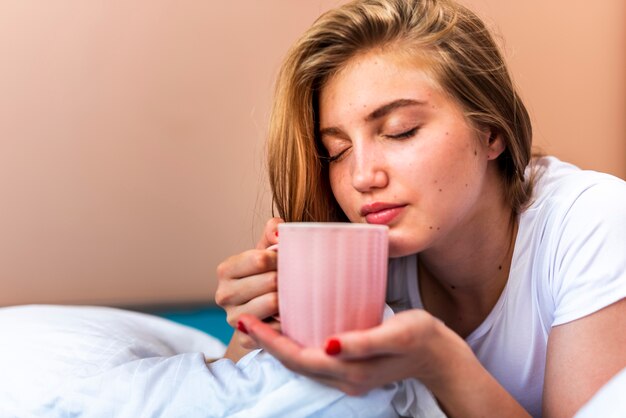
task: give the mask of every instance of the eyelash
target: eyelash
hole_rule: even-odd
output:
[[[419,127],[415,127],[407,131],[394,135],[385,135],[385,137],[392,139],[404,139],[412,137],[418,131]]]
[[[415,135],[419,128],[418,126],[402,133],[393,135],[382,135],[386,138],[400,140],[409,138]],[[329,164],[337,161],[341,159],[352,147],[348,147],[334,156],[320,156],[320,159]]]
[[[348,147],[334,156],[320,156],[320,159],[329,164],[337,161],[343,157],[346,153],[348,151],[352,148]]]

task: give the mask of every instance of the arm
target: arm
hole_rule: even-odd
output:
[[[547,417],[558,417],[571,416],[598,391],[601,386],[626,365],[626,219],[624,215],[626,208],[626,183],[619,181],[605,181],[588,188],[580,194],[564,216],[554,263],[555,276],[552,280],[552,292],[556,306],[555,322],[548,337],[545,380],[543,398],[543,414]]]
[[[549,337],[544,392],[543,415],[550,418],[559,417],[570,417],[588,401],[604,383],[626,366],[626,355],[624,349],[626,345],[626,299],[623,299],[603,309],[583,318],[553,328]]]

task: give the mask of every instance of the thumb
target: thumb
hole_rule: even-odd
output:
[[[278,224],[285,222],[280,218],[275,217],[267,221],[264,228],[264,231],[256,246],[257,249],[265,249],[270,246],[278,242]]]

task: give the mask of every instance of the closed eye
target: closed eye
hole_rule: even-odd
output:
[[[328,163],[332,163],[341,160],[351,148],[352,147],[348,147],[343,150],[337,154],[336,154],[332,156],[325,157],[327,156],[321,156],[320,158],[324,161]]]
[[[384,137],[392,139],[404,139],[409,138],[415,135],[419,128],[417,126],[407,131],[397,134],[389,134],[383,135]]]

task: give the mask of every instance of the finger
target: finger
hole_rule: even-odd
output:
[[[277,292],[271,292],[259,296],[242,305],[232,307],[227,310],[227,321],[231,326],[236,327],[238,322],[243,314],[247,314],[252,315],[261,320],[272,317],[278,313],[278,297]]]
[[[238,332],[238,340],[241,345],[245,348],[249,350],[261,348],[259,344],[253,339],[249,335],[242,332]],[[280,323],[272,320],[268,322],[264,322],[270,327],[277,332],[280,332],[281,328]]]
[[[226,308],[232,306],[242,305],[261,295],[277,291],[277,276],[275,271],[238,279],[221,280],[215,295],[215,300],[218,305]]]
[[[271,245],[278,243],[278,224],[285,222],[280,218],[275,217],[268,220],[264,228],[264,231],[256,247],[258,249],[265,249]]]
[[[230,257],[220,264],[217,268],[217,277],[221,280],[229,280],[235,278],[242,278],[276,270],[277,255],[275,251],[271,251],[254,249]]]
[[[275,357],[288,368],[298,373],[310,376],[333,376],[337,375],[335,370],[339,360],[326,355],[322,349],[318,348],[309,348],[303,347],[296,342],[285,335],[281,334],[253,316],[244,314],[240,317],[240,321],[250,336],[264,349]]]
[[[360,359],[372,357],[400,354],[406,351],[408,347],[412,347],[417,344],[421,344],[420,340],[426,339],[437,320],[423,310],[412,310],[398,314],[375,327],[365,330],[348,332],[331,337],[326,342],[325,347],[327,352],[342,359]]]
[[[245,332],[265,347],[270,348],[277,347],[295,352],[300,350],[302,347],[266,323],[261,321],[257,317],[247,314],[240,315],[238,328]],[[285,345],[280,345],[282,341]]]
[[[275,320],[271,320],[273,321],[266,322],[272,329],[279,333],[281,333],[282,328],[280,322]]]
[[[247,350],[252,350],[260,348],[259,344],[253,339],[248,335],[242,332],[239,332],[237,336],[237,341],[240,346]]]

